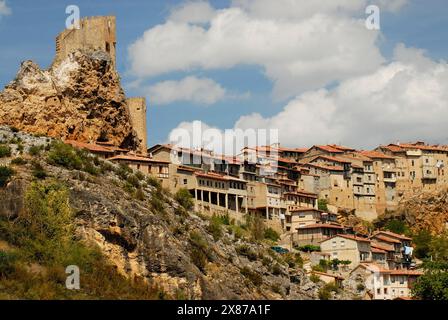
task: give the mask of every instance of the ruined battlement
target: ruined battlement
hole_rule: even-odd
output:
[[[101,50],[106,52],[110,55],[113,65],[116,65],[116,16],[96,16],[81,19],[79,29],[67,29],[60,33],[56,38],[56,55],[53,64],[57,64],[66,58],[69,54],[78,49],[88,49]]]

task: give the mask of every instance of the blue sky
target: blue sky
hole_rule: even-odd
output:
[[[4,86],[14,78],[21,61],[29,59],[36,61],[41,67],[47,67],[51,62],[54,55],[54,38],[64,28],[66,16],[65,9],[67,5],[76,4],[81,8],[81,16],[102,15],[117,15],[118,56],[117,57],[118,69],[128,96],[140,95],[143,90],[129,86],[136,77],[133,73],[130,59],[128,55],[128,47],[143,35],[145,31],[165,23],[171,11],[184,1],[168,0],[164,1],[122,0],[69,1],[61,0],[6,0],[7,5],[11,10],[11,14],[0,17],[0,87]],[[268,78],[262,66],[254,64],[240,64],[227,68],[199,68],[192,70],[173,70],[154,76],[141,79],[146,87],[167,80],[179,80],[189,75],[211,78],[232,94],[239,95],[250,93],[248,97],[222,100],[207,106],[190,101],[179,101],[164,105],[153,105],[149,95],[148,122],[149,143],[153,144],[164,141],[171,130],[183,121],[201,120],[209,125],[221,128],[232,128],[241,116],[257,113],[266,118],[273,117],[293,98],[274,99],[272,95],[273,86],[272,79]],[[381,36],[378,42],[379,49],[386,60],[391,59],[393,50],[398,43],[403,43],[407,46],[426,50],[428,57],[435,61],[442,59],[446,60],[448,53],[448,17],[446,13],[447,4],[445,0],[410,1],[396,12],[381,12]],[[230,1],[223,0],[210,2],[215,9],[226,8],[230,5]],[[340,82],[335,82],[321,86],[328,89]],[[364,16],[362,10],[358,16]],[[327,141],[314,141],[318,143]]]

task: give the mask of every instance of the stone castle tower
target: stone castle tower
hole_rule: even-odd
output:
[[[127,104],[130,116],[131,125],[136,132],[141,144],[139,145],[143,146],[141,151],[146,154],[147,150],[147,135],[146,112],[146,101],[144,97],[140,97],[127,98]]]
[[[98,49],[108,53],[112,60],[114,67],[116,64],[116,18],[113,16],[100,16],[98,17],[89,17],[81,19],[80,24],[80,29],[66,29],[57,36],[56,41],[56,53],[55,62],[56,64],[62,61],[73,51],[79,49]]]
[[[97,17],[89,17],[81,19],[80,24],[80,29],[65,30],[56,37],[56,56],[53,65],[58,64],[68,57],[74,51],[80,49],[87,49],[100,50],[106,52],[110,55],[113,66],[116,67],[116,17],[112,16],[99,16]],[[126,100],[131,124],[141,144],[140,152],[146,154],[147,149],[146,103],[145,98],[140,97],[138,98],[129,98]]]

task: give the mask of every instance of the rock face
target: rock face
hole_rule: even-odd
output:
[[[129,113],[126,103],[125,96],[120,84],[119,76],[115,70],[108,54],[101,51],[77,50],[63,61],[47,70],[43,70],[37,65],[31,61],[23,62],[15,80],[8,84],[0,94],[0,124],[12,126],[26,132],[87,142],[102,141],[107,141],[126,148],[135,149],[139,148],[139,142],[131,126]]]
[[[433,193],[425,193],[417,194],[406,201],[403,201],[395,212],[385,214],[381,220],[398,219],[405,221],[410,226],[411,230],[417,232],[421,230],[427,230],[436,235],[441,233],[448,229],[448,189]]]

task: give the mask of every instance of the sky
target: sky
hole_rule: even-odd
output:
[[[446,120],[448,116],[448,21],[446,0],[324,0],[320,1],[296,0],[219,0],[215,1],[141,0],[69,0],[0,0],[0,88],[4,86],[15,77],[21,61],[31,59],[44,68],[49,66],[54,56],[54,37],[65,28],[67,5],[78,5],[82,16],[117,15],[117,65],[127,96],[146,96],[148,104],[148,139],[150,145],[167,141],[175,128],[191,130],[193,121],[201,121],[203,128],[230,129],[277,129],[280,142],[288,147],[302,147],[317,144],[337,143],[362,148],[373,148],[380,144],[402,141],[424,140],[433,143],[448,143]],[[366,7],[372,3],[380,9],[380,30],[369,30],[365,25]]]

